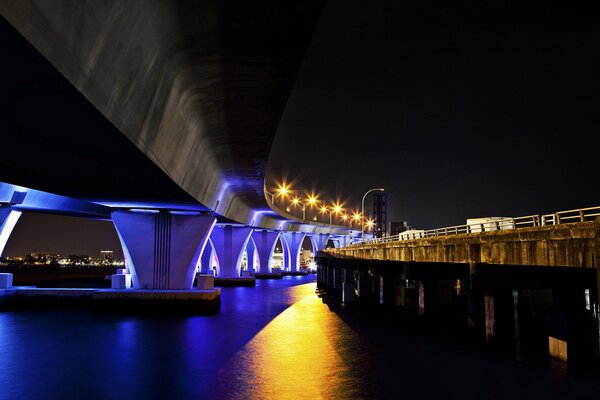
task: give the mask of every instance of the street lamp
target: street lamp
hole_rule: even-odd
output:
[[[320,211],[322,214],[329,213],[329,224],[331,228],[332,222],[332,211],[328,209],[328,207],[324,205],[320,208]]]
[[[276,188],[274,193],[271,193],[267,192],[271,197],[271,202],[274,206],[275,202],[274,204],[275,199],[277,196],[285,198],[289,193],[290,195],[290,190],[289,186],[284,183],[285,184],[278,185],[278,187]]]
[[[385,188],[376,188],[368,190],[364,195],[363,194],[361,205],[361,216],[362,214],[361,223],[361,241],[364,241],[364,228],[363,224],[364,218],[364,201],[366,196],[370,193],[374,191],[379,191],[383,192]]]
[[[302,219],[303,223],[305,221],[305,217],[306,203],[301,202],[299,198],[298,197],[294,197],[292,200],[292,204],[295,206],[297,205],[301,205],[302,207]]]

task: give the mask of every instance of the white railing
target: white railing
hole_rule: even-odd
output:
[[[552,214],[540,215],[532,215],[513,218],[502,218],[495,221],[490,220],[480,223],[476,223],[440,228],[436,229],[401,233],[397,235],[384,237],[360,242],[355,242],[351,246],[366,244],[393,242],[433,237],[494,231],[501,230],[564,224],[566,223],[590,221],[600,216],[600,206],[564,211],[560,211]]]

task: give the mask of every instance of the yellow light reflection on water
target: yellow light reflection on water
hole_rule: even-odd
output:
[[[336,343],[343,340],[343,336],[354,333],[315,295],[315,283],[293,287],[294,295],[302,298],[278,316],[255,336],[248,344],[235,355],[221,376],[221,385],[226,387],[230,393],[233,384],[236,388],[236,398],[259,399],[318,399],[351,398],[356,384],[352,379],[349,367],[336,351]]]

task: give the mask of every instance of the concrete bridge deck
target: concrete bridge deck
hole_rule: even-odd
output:
[[[507,230],[500,230],[406,240],[390,242],[357,244],[349,247],[326,249],[327,253],[335,257],[376,260],[457,263],[478,263],[547,266],[583,267],[597,268],[600,260],[600,220]]]

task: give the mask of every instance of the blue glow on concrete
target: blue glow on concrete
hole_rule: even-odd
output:
[[[83,201],[63,196],[2,182],[0,182],[0,203],[10,204],[13,209],[23,211],[52,212],[75,216],[79,216],[103,219],[110,219],[110,209],[91,202]]]
[[[175,215],[189,215],[187,216],[196,215],[200,215],[200,212],[196,211],[169,211],[170,214]]]
[[[160,211],[156,209],[150,209],[132,208],[134,209],[129,209],[128,211],[136,213],[145,213],[154,214],[158,214]]]
[[[10,210],[5,217],[0,214],[0,256],[1,256],[11,233],[17,222],[22,213],[19,211],[14,210]]]
[[[135,268],[132,262],[132,258],[126,245],[124,239],[115,224],[115,230],[117,233],[121,245],[125,263],[126,271],[131,275],[132,285],[135,288],[139,288],[139,282]]]

